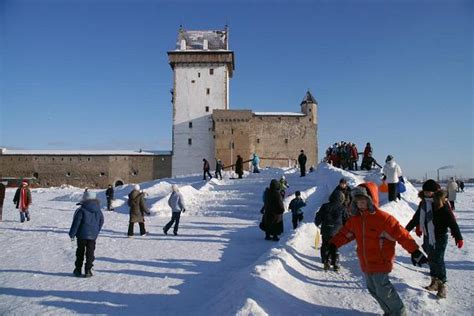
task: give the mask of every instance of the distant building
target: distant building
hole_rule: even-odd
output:
[[[249,110],[229,110],[229,82],[234,70],[234,52],[228,48],[228,29],[213,31],[191,31],[180,28],[175,50],[168,52],[169,62],[174,72],[173,89],[173,109],[172,176],[199,173],[202,169],[202,159],[205,158],[212,163],[218,157],[227,166],[234,164],[238,154],[246,160],[255,152],[262,158],[261,166],[286,167],[293,165],[301,149],[305,150],[308,160],[307,166],[318,164],[317,135],[317,103],[309,90],[300,106],[300,111],[279,113],[267,112],[253,112]]]
[[[14,150],[2,149],[0,153],[0,178],[4,180],[10,180],[26,178],[41,187],[59,186],[65,184],[80,187],[105,188],[109,184],[116,186],[128,183],[138,183],[171,176],[171,152],[121,151],[103,151],[27,150]]]

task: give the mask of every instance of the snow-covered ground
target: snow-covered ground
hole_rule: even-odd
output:
[[[366,181],[379,182],[379,172],[348,172],[323,164],[313,173],[301,179],[297,170],[268,169],[259,174],[247,174],[243,180],[230,179],[228,173],[223,180],[202,181],[197,175],[142,183],[152,215],[146,218],[148,236],[127,238],[128,212],[125,201],[131,186],[116,189],[115,212],[104,211],[105,223],[97,242],[94,276],[89,279],[72,277],[76,251],[67,234],[77,202],[82,194],[82,189],[70,187],[32,190],[31,222],[20,223],[18,213],[11,202],[15,190],[8,188],[0,230],[0,315],[69,314],[190,315],[325,315],[382,314],[381,310],[366,289],[356,256],[354,242],[341,248],[342,269],[339,273],[323,271],[318,251],[314,245],[315,227],[312,222],[316,211],[344,175],[351,186]],[[428,268],[413,267],[408,253],[398,246],[396,262],[391,278],[411,315],[472,315],[474,263],[473,253],[474,215],[474,187],[467,187],[465,193],[459,193],[456,214],[465,242],[464,248],[458,249],[451,238],[445,255],[448,272],[448,299],[439,300],[421,287],[429,282]],[[284,173],[290,185],[288,204],[294,191],[300,190],[308,205],[305,209],[305,223],[294,232],[291,228],[291,213],[285,213],[285,232],[280,242],[266,241],[258,226],[263,191],[272,178],[279,178]],[[187,211],[182,215],[179,236],[163,235],[162,228],[170,218],[167,198],[174,183],[179,185],[187,201]],[[412,216],[417,203],[417,190],[409,182],[402,201],[387,203],[387,196],[381,193],[381,208],[392,213],[404,226]],[[98,191],[100,199],[105,202],[104,192]]]

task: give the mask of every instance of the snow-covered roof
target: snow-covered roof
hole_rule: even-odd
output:
[[[294,112],[253,112],[254,115],[259,116],[305,116],[305,114],[304,113]]]
[[[29,150],[7,149],[2,149],[2,155],[66,155],[77,155],[96,156],[98,155],[103,156],[118,155],[122,156],[143,155],[171,155],[171,151],[144,151],[122,150]]]
[[[176,44],[176,50],[181,50],[181,40],[185,39],[186,43],[186,50],[204,50],[204,40],[207,40],[208,45],[206,50],[228,50],[227,43],[227,30],[187,30],[181,29],[178,36]]]

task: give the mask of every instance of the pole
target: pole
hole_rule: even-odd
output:
[[[440,171],[439,167],[437,170],[437,180],[438,184],[440,180],[439,175],[439,169]]]

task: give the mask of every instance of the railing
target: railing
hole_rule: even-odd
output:
[[[298,164],[296,159],[286,158],[276,158],[264,157],[260,157],[260,161],[264,160],[277,161],[288,161],[288,167],[292,167],[291,162],[292,162],[296,163],[294,165]],[[226,166],[222,169],[231,169],[233,170],[236,164],[232,164],[232,165]],[[252,159],[248,159],[250,160],[246,160],[241,164],[244,164],[252,161]]]

